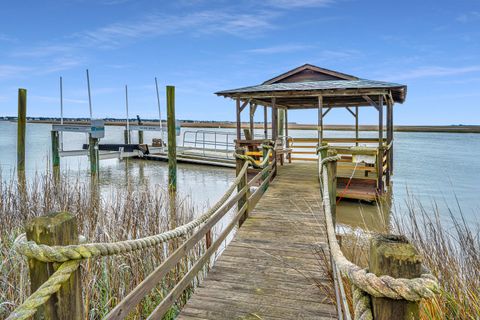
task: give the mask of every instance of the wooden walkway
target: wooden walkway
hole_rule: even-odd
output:
[[[335,298],[332,280],[328,274],[326,266],[329,262],[315,246],[320,242],[326,242],[325,227],[320,197],[317,167],[314,163],[296,163],[279,167],[279,173],[248,218],[219,258],[202,283],[197,289],[177,319],[336,319],[336,309],[333,303]]]

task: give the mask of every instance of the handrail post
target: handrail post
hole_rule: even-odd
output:
[[[403,236],[389,235],[379,235],[371,239],[370,246],[369,271],[378,276],[387,275],[396,278],[403,278],[410,279],[420,277],[422,272],[422,261],[421,257],[415,248]],[[386,298],[378,298],[372,297],[373,317],[376,320],[399,319],[397,320],[419,319],[419,302],[412,302],[404,300],[398,300]]]
[[[78,244],[77,220],[75,216],[66,212],[62,212],[51,214],[33,219],[26,224],[26,236],[29,241],[33,241],[37,243],[51,246],[56,245],[63,245]],[[83,319],[83,305],[81,281],[81,271],[79,267],[70,277],[68,281],[63,284],[58,292],[52,295],[48,301],[38,309],[35,319],[71,319],[78,320]],[[60,265],[57,263],[47,263],[34,259],[29,259],[29,265],[31,284],[31,292],[35,291],[53,274]]]
[[[237,190],[239,193],[247,184],[247,178],[248,170],[246,170],[240,181],[238,185]],[[236,160],[236,175],[238,176],[246,161],[246,160],[238,158]],[[238,210],[240,210],[248,201],[248,193],[250,192],[246,192],[238,201]],[[248,216],[249,211],[248,207],[248,203],[247,205],[247,210],[246,210],[244,215],[239,219],[239,227],[242,227],[241,226]],[[243,148],[237,148],[236,153],[240,155],[245,155],[247,149]]]
[[[334,161],[327,162],[328,184],[328,188],[332,218],[334,227],[336,224],[336,206],[337,172],[337,163],[338,162]],[[337,152],[334,150],[329,150],[325,149],[328,157],[332,157],[337,155]]]

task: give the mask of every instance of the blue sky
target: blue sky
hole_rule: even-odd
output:
[[[480,2],[476,0],[452,1],[268,0],[261,1],[245,0],[232,1],[212,0],[149,1],[145,0],[92,0],[32,1],[10,1],[2,6],[0,16],[0,115],[16,115],[17,87],[28,89],[28,116],[59,116],[58,76],[63,76],[65,116],[88,116],[85,68],[90,69],[94,117],[124,117],[124,86],[128,83],[131,115],[139,114],[145,118],[157,116],[154,77],[158,77],[164,107],[164,85],[171,84],[177,87],[177,117],[181,119],[214,120],[234,120],[234,102],[212,94],[216,91],[256,84],[305,63],[309,63],[369,79],[392,81],[408,85],[407,102],[395,107],[396,124],[480,124]],[[325,123],[349,123],[353,120],[344,109],[329,113]],[[316,116],[312,110],[289,113],[289,120],[304,123],[313,122]],[[376,117],[372,110],[361,114],[361,123],[375,123]]]

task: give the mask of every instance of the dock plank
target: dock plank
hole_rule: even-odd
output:
[[[250,215],[217,260],[207,276],[196,290],[179,315],[178,319],[337,319],[332,279],[328,271],[329,262],[323,260],[324,256],[318,253],[318,244],[327,241],[321,203],[316,163],[292,163],[279,168],[279,173]]]

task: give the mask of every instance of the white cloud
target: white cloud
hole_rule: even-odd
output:
[[[247,53],[260,54],[271,54],[284,53],[302,51],[314,48],[314,46],[312,45],[296,44],[284,44],[286,45],[281,45],[259,48],[250,49],[243,51]]]
[[[303,8],[316,7],[324,7],[334,3],[336,1],[334,0],[268,0],[264,2],[269,6],[285,9]]]
[[[478,11],[470,11],[472,12],[465,13],[458,16],[456,20],[463,23],[467,23],[480,20],[480,12]]]
[[[415,69],[409,70],[405,72],[397,74],[393,79],[398,80],[415,79],[419,78],[438,77],[451,76],[455,75],[459,75],[477,72],[480,72],[480,65],[471,65],[473,66],[459,67],[451,67],[431,66],[427,66],[419,67]]]
[[[6,79],[14,77],[18,77],[23,75],[28,72],[31,72],[32,69],[28,67],[16,65],[0,65],[0,80]]]

